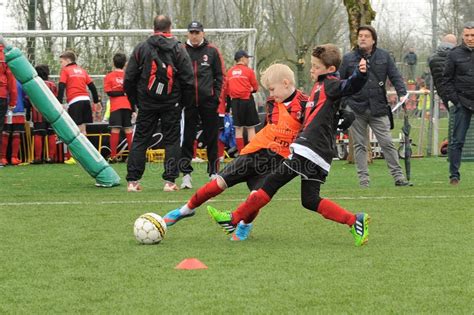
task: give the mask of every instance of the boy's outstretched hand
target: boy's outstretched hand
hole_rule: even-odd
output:
[[[366,73],[367,71],[367,62],[365,58],[361,58],[360,62],[359,63],[359,71],[362,73]]]

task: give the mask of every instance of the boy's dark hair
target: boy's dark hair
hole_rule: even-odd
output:
[[[159,15],[154,18],[154,31],[157,32],[168,32],[171,30],[171,26],[172,24],[171,19],[167,16],[163,15]]]
[[[338,67],[339,68],[341,61],[341,54],[339,49],[336,45],[332,44],[323,44],[325,45],[321,45],[317,46],[313,49],[312,56],[321,60],[322,63],[328,68],[331,66],[335,66],[337,71]]]
[[[44,80],[48,80],[50,72],[49,67],[48,65],[44,64],[40,64],[35,67],[35,69],[39,77]]]
[[[60,58],[67,59],[69,59],[72,63],[76,62],[76,54],[72,51],[68,50],[64,52],[60,55]]]
[[[126,55],[122,53],[116,53],[113,57],[113,63],[115,68],[119,69],[123,69],[126,63],[127,59]]]

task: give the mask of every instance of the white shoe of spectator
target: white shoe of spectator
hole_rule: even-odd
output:
[[[201,163],[206,162],[205,160],[198,157],[196,157],[192,159],[192,162],[197,163]]]
[[[209,178],[211,182],[212,181],[218,178],[219,175],[217,174],[212,174],[212,176],[211,174]]]
[[[192,179],[191,174],[187,174],[183,176],[182,185],[181,183],[181,187],[180,185],[181,189],[191,189],[192,187]]]
[[[167,181],[164,186],[163,191],[166,192],[172,192],[177,191],[179,190],[178,186],[174,183],[170,182]]]

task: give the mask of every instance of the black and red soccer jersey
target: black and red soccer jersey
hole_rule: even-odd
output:
[[[45,122],[44,118],[43,117],[40,112],[39,113],[33,105],[31,108],[31,118],[32,122],[37,123],[41,122]],[[48,80],[43,82],[45,82],[45,83],[55,96],[57,97],[58,91],[56,84],[53,82]]]
[[[292,152],[304,157],[316,164],[326,171],[329,172],[332,159],[334,155],[335,135],[337,126],[336,115],[340,107],[340,99],[344,96],[353,94],[360,90],[364,85],[367,79],[367,75],[363,74],[356,70],[353,75],[346,80],[341,80],[334,74],[323,75],[319,77],[312,90],[305,110],[303,126],[301,131],[291,146]]]
[[[121,95],[113,96],[109,95],[110,97],[110,113],[122,109],[131,109],[131,105],[127,97],[124,92],[123,84],[124,80],[124,71],[120,69],[116,69],[105,76],[104,81],[104,91],[109,94],[110,93],[116,92],[116,94],[123,94]]]
[[[80,100],[90,100],[89,96],[88,87],[87,87],[92,81],[87,72],[75,63],[70,63],[61,69],[59,83],[63,83],[66,85],[66,89],[67,103],[70,104]]]

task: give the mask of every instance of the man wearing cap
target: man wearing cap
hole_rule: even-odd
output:
[[[377,47],[377,33],[373,27],[366,25],[358,28],[357,33],[357,47],[351,52],[345,54],[339,71],[342,79],[347,79],[358,65],[361,58],[366,58],[369,76],[366,84],[359,92],[343,100],[343,105],[348,105],[355,115],[355,120],[350,128],[353,140],[355,161],[360,185],[363,189],[369,187],[370,180],[368,170],[367,154],[368,136],[368,125],[372,129],[381,147],[391,175],[394,179],[396,186],[411,186],[411,184],[406,180],[399,162],[398,153],[394,146],[390,130],[390,121],[388,116],[391,109],[387,102],[385,85],[387,78],[391,81],[399,98],[406,98],[407,91],[402,78],[388,51],[381,49]]]
[[[223,58],[218,48],[209,42],[205,37],[203,26],[199,21],[192,21],[188,26],[188,38],[185,44],[185,47],[190,57],[192,62],[195,80],[194,92],[195,96],[193,103],[185,106],[184,115],[184,128],[183,141],[181,150],[180,171],[184,174],[181,189],[187,189],[192,188],[192,181],[191,174],[193,171],[191,164],[194,148],[194,142],[196,138],[197,126],[200,120],[203,132],[203,136],[207,151],[208,163],[207,171],[210,177],[215,177],[219,169],[217,149],[219,125],[219,121],[218,106],[222,91],[224,81],[225,69]]]
[[[447,57],[443,75],[443,81],[445,88],[445,98],[454,106],[454,118],[453,131],[448,151],[449,161],[450,185],[459,185],[460,177],[459,169],[461,164],[461,157],[467,131],[469,129],[474,106],[474,21],[465,23],[462,36],[464,42],[450,51]]]
[[[255,127],[260,123],[254,100],[252,94],[258,90],[258,84],[254,71],[248,67],[249,63],[249,58],[253,57],[248,54],[245,50],[240,50],[235,53],[234,59],[236,64],[228,70],[227,74],[226,87],[227,94],[231,99],[231,104],[233,120],[235,128],[237,149],[238,149],[239,153],[244,146],[243,131],[244,127],[247,130],[248,142],[255,136]]]
[[[0,36],[0,133],[2,132],[4,125],[4,118],[8,110],[12,110],[15,108],[17,100],[17,85],[16,80],[8,66],[6,62],[4,53],[5,45],[4,41],[2,36]],[[2,138],[0,135],[0,149],[2,146]],[[0,161],[0,167],[3,167],[3,163]]]

